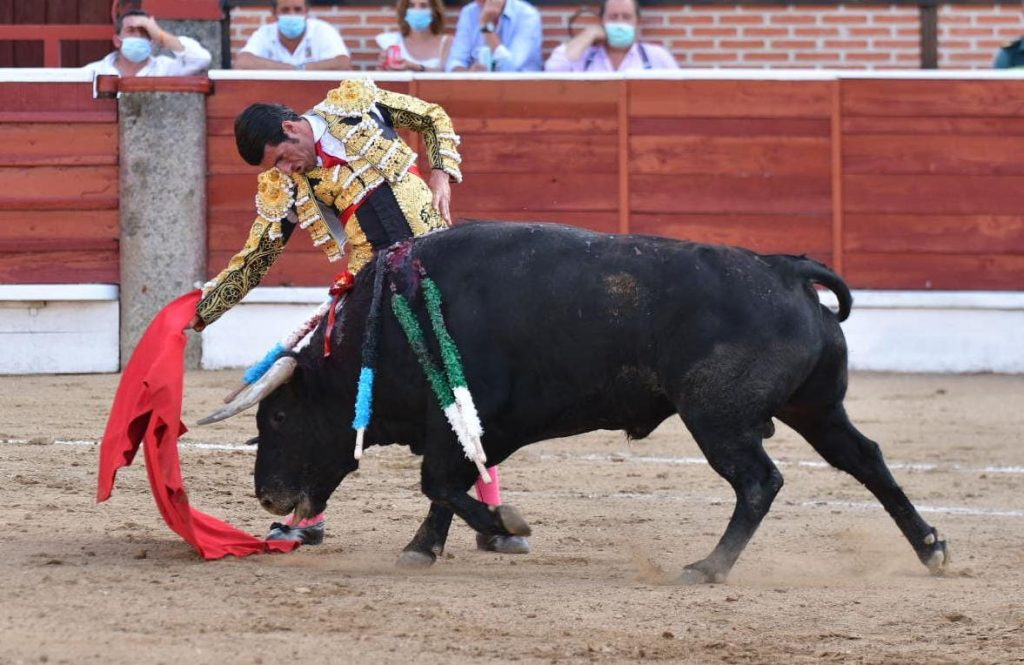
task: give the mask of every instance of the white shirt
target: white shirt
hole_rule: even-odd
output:
[[[302,116],[311,126],[314,142],[318,144],[324,152],[346,162],[350,161],[346,153],[344,143],[328,131],[327,123],[319,116],[315,114],[308,114]],[[370,113],[381,122],[384,118],[375,104],[370,108]],[[322,166],[322,160],[318,154],[317,160],[318,165]]]
[[[277,23],[266,24],[257,29],[250,37],[242,51],[277,62],[297,66],[307,63],[325,60],[340,56],[348,56],[349,52],[338,30],[323,20],[307,17],[305,33],[293,53],[281,42]]]
[[[437,70],[441,69],[443,64],[440,55],[443,51],[449,35],[444,35],[441,40],[438,54],[432,58],[424,59],[417,59],[408,50],[404,38],[400,32],[395,32],[389,31],[377,35],[375,39],[379,47],[383,50],[395,45],[399,46],[402,59],[409,62],[423,66],[426,69],[432,69]]]
[[[184,36],[178,36],[184,48],[180,54],[172,52],[172,56],[162,55],[150,58],[136,76],[188,76],[202,73],[207,70],[211,62],[211,54],[194,39]],[[115,64],[119,51],[114,51],[98,61],[85,65],[82,69],[92,72],[94,76],[101,75],[121,75]]]

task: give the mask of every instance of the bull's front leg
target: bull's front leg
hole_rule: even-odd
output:
[[[443,552],[453,516],[452,510],[433,501],[426,517],[411,541],[404,549],[398,560],[397,565],[404,567],[417,568],[431,566]]]
[[[436,455],[426,452],[421,469],[421,489],[432,503],[428,517],[399,559],[399,565],[431,565],[442,550],[453,513],[461,518],[472,528],[479,533],[491,536],[531,536],[531,528],[513,507],[507,505],[490,506],[470,496],[468,492],[477,479],[477,470],[473,464],[460,456],[451,455],[450,443],[443,451],[448,454]],[[442,532],[437,526],[445,516],[447,520],[440,540],[433,534]],[[436,552],[432,549],[438,545],[442,548]]]

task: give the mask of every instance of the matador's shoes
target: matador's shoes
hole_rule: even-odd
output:
[[[295,526],[276,522],[272,524],[270,530],[266,536],[266,540],[275,540],[298,541],[305,545],[318,545],[322,543],[325,535],[325,520],[321,519],[320,521],[310,524]]]
[[[484,551],[506,554],[526,554],[530,553],[530,547],[528,539],[522,536],[506,536],[498,535],[490,536],[478,533],[476,535],[477,549]]]

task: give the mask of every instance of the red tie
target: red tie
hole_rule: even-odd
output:
[[[320,142],[315,143],[315,150],[321,161],[324,168],[330,168],[338,165],[342,165],[346,164],[346,161],[339,158],[324,151]]]

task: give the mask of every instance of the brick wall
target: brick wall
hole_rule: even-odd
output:
[[[920,65],[918,8],[903,6],[779,6],[683,6],[645,9],[642,19],[641,38],[667,46],[682,67],[916,68]],[[1024,33],[1024,23],[1019,5],[942,6],[939,15],[939,61],[942,68],[989,69],[996,49]],[[392,7],[334,7],[315,9],[311,14],[338,26],[359,69],[370,69],[376,61],[377,49],[372,37],[396,23]],[[235,8],[232,12],[232,47],[236,54],[254,28],[271,20],[270,11],[259,8]],[[545,30],[544,57],[566,38],[567,19],[579,5],[541,8]],[[449,9],[449,30],[454,30],[458,8]]]

